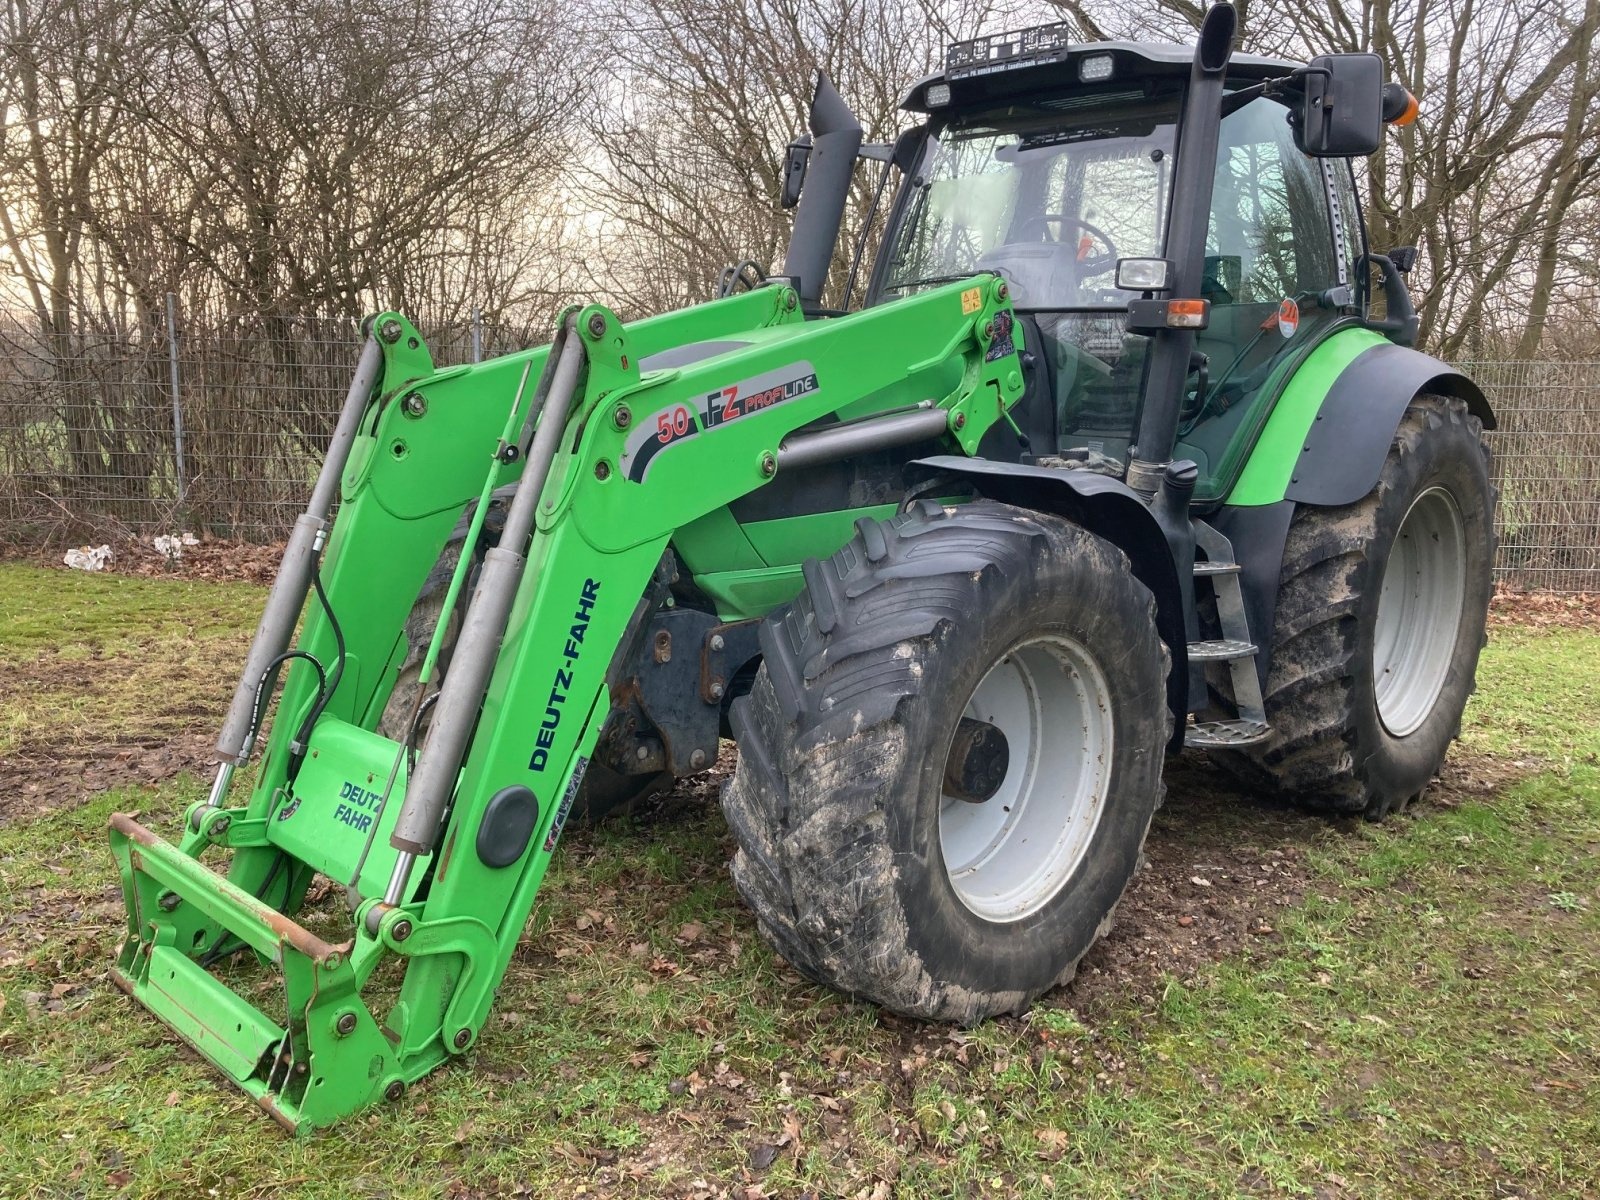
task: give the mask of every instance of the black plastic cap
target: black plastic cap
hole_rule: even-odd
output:
[[[523,856],[538,820],[539,808],[535,794],[526,786],[514,785],[502,789],[493,795],[487,804],[475,841],[477,855],[487,867],[501,868],[513,865]]]

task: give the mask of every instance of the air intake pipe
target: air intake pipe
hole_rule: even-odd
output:
[[[793,280],[805,311],[817,310],[832,258],[850,188],[854,166],[863,138],[862,126],[826,75],[819,72],[809,115],[812,143],[803,186],[782,273]]]

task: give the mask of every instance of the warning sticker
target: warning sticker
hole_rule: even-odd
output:
[[[982,286],[965,289],[961,295],[961,302],[963,315],[970,315],[982,308]]]
[[[1278,311],[1277,318],[1278,332],[1286,339],[1292,337],[1297,330],[1300,318],[1299,306],[1293,298],[1286,298],[1281,301]]]

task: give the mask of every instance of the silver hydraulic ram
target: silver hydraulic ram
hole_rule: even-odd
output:
[[[247,759],[252,748],[251,725],[259,687],[269,664],[287,650],[310,587],[313,568],[327,538],[329,516],[366,406],[381,376],[384,358],[378,341],[369,333],[305,513],[297,518],[216,745],[221,762],[207,805],[219,808],[228,788],[235,766]]]
[[[843,460],[859,454],[892,446],[912,444],[937,438],[948,430],[949,414],[931,401],[923,401],[916,410],[830,426],[811,431],[791,433],[781,443],[777,455],[778,469],[794,469]]]
[[[384,899],[385,906],[401,904],[417,857],[431,853],[498,656],[509,615],[523,577],[526,560],[523,552],[532,531],[538,504],[560,444],[586,351],[581,338],[564,328],[550,354],[556,365],[542,379],[533,402],[539,421],[497,546],[485,554],[483,567],[464,620],[413,775],[409,779],[390,842],[399,852]]]

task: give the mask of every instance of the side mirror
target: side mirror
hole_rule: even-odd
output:
[[[780,204],[785,209],[795,208],[799,201],[812,146],[812,137],[807,133],[795,139],[787,148],[781,181]]]
[[[1328,54],[1314,58],[1300,74],[1303,90],[1301,108],[1290,117],[1296,144],[1303,153],[1315,157],[1365,157],[1379,149],[1384,121],[1384,88],[1382,60],[1375,53]]]
[[[921,157],[929,135],[928,125],[922,124],[905,130],[898,135],[892,149],[890,159],[891,163],[903,173],[908,175],[913,171]]]

